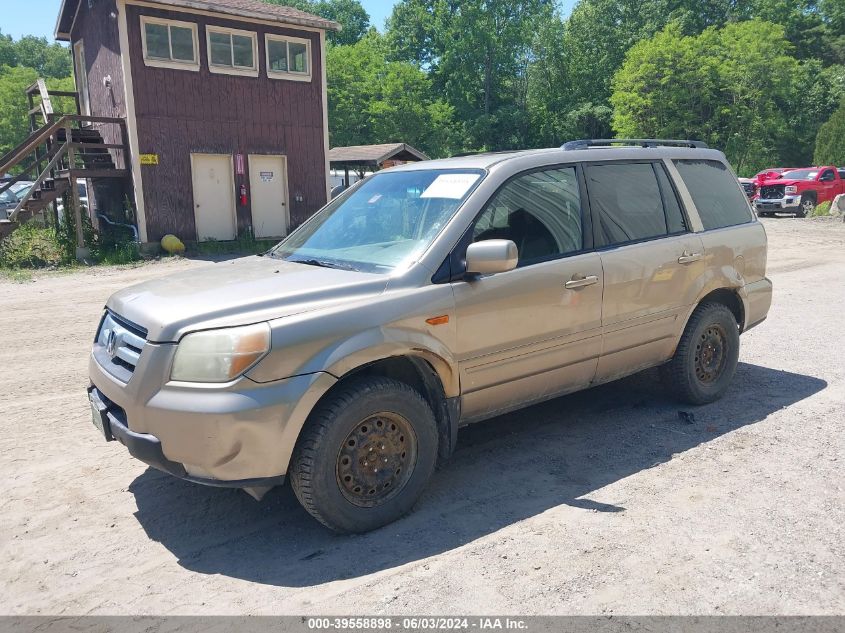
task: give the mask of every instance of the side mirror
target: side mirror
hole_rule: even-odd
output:
[[[518,262],[518,251],[514,242],[510,240],[498,239],[491,239],[470,244],[467,249],[466,256],[466,274],[490,274],[510,271],[516,267]]]

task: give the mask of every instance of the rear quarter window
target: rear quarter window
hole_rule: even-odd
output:
[[[747,223],[753,220],[746,198],[729,169],[722,162],[710,160],[675,160],[674,162],[691,196],[700,216],[704,229],[708,230]]]

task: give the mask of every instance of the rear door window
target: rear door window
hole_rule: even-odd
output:
[[[591,207],[598,216],[597,232],[600,245],[616,245],[646,240],[685,230],[683,219],[676,198],[671,209],[671,222],[667,219],[656,171],[652,163],[608,163],[604,164],[586,164],[586,174]],[[667,184],[670,201],[675,197],[667,178]]]
[[[730,170],[722,162],[711,160],[685,160],[674,161],[697,209],[705,230],[737,225],[749,222],[753,219],[747,200]]]

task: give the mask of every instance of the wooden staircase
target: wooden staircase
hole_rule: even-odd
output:
[[[87,179],[92,185],[89,189],[89,204],[96,190],[113,190],[96,186],[101,179],[122,179],[125,185],[117,190],[131,191],[130,184],[128,137],[125,120],[121,118],[97,117],[75,114],[58,114],[53,112],[51,95],[42,79],[26,90],[32,107],[30,114],[31,133],[22,143],[0,158],[0,174],[5,174],[17,168],[18,173],[14,176],[0,178],[0,193],[19,181],[33,180],[34,184],[7,218],[0,221],[0,239],[14,231],[20,224],[40,214],[53,203],[55,213],[57,200],[69,192],[75,214],[78,248],[84,248],[79,195],[75,184],[78,179]],[[74,97],[78,108],[78,97],[76,93],[54,92],[52,96]],[[106,143],[103,136],[106,130],[121,142]],[[36,107],[33,100],[37,94],[41,103]]]

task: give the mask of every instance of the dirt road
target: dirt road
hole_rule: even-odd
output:
[[[457,455],[436,477],[413,515],[369,535],[342,538],[326,531],[298,506],[289,488],[274,490],[259,504],[240,491],[204,488],[163,475],[130,458],[120,444],[103,442],[92,427],[85,394],[87,354],[101,308],[109,293],[137,281],[204,264],[185,260],[40,277],[26,284],[0,282],[0,614],[278,614],[301,613],[338,614],[603,614],[845,614],[845,225],[827,220],[764,219],[770,238],[770,274],[776,289],[769,320],[743,336],[739,369],[731,393],[717,404],[682,410],[664,397],[653,371],[462,430]]]

